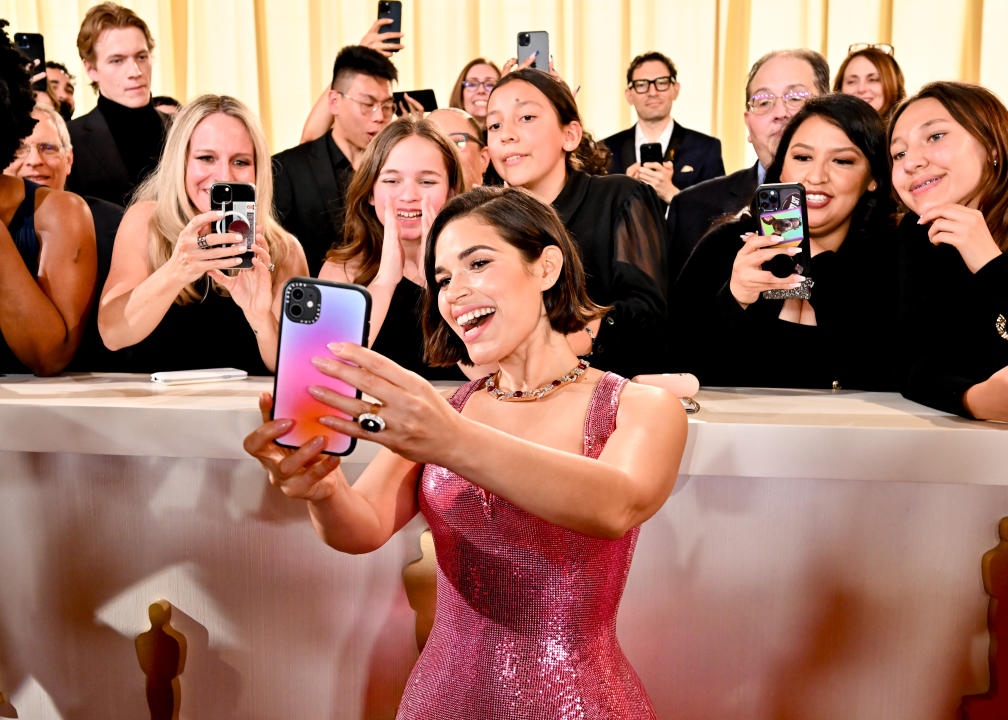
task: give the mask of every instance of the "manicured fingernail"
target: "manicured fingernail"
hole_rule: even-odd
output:
[[[794,276],[797,278],[799,283],[805,282],[807,278],[805,276],[799,275]]]
[[[307,391],[314,397],[320,397],[325,393],[321,387],[312,385],[314,386],[308,386]]]
[[[786,254],[791,255],[795,255],[800,253],[802,249],[799,247],[790,247],[786,249]]]
[[[286,418],[275,420],[276,425],[279,429],[286,430],[293,426],[294,422],[292,419]]]
[[[331,343],[326,346],[334,355],[339,355],[343,353],[344,349],[344,343]]]
[[[919,217],[917,223],[919,225],[924,224],[924,223],[923,219]]]

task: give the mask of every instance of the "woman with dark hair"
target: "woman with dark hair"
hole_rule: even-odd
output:
[[[833,91],[854,95],[869,103],[886,122],[895,108],[906,96],[904,74],[892,54],[892,47],[888,45],[852,45],[847,56],[837,71],[833,86]]]
[[[76,195],[43,187],[24,179],[4,175],[0,177],[0,357],[0,373],[29,373],[48,376],[59,372],[71,361],[81,340],[94,294],[97,258],[94,228],[87,204]],[[23,139],[31,135],[36,121],[30,116],[36,100],[26,70],[27,59],[9,43],[5,20],[0,20],[0,166],[6,167],[18,156],[29,154],[34,149],[23,146]]]
[[[908,398],[939,409],[968,417],[1008,421],[1008,200],[1008,109],[994,94],[982,87],[958,82],[929,83],[895,110],[889,133],[893,187],[910,211],[899,226],[900,270],[900,326],[908,371],[903,391]]]
[[[677,312],[673,366],[693,372],[706,385],[823,388],[894,389],[896,384],[891,341],[895,311],[895,247],[890,238],[892,229],[884,129],[877,113],[864,100],[836,93],[809,100],[786,126],[765,182],[802,183],[806,192],[811,261],[806,276],[795,274],[780,278],[764,266],[778,256],[793,256],[798,250],[774,235],[757,235],[758,222],[750,212],[711,230],[692,253],[675,286],[673,306]],[[805,284],[807,299],[787,294]]]
[[[584,130],[571,90],[560,80],[539,70],[521,69],[505,74],[491,94],[487,119],[488,146],[495,169],[509,185],[525,188],[542,202],[553,204],[579,249],[587,277],[588,294],[594,302],[613,308],[603,319],[595,320],[569,338],[578,355],[592,353],[596,365],[628,377],[662,370],[665,338],[661,335],[666,323],[665,206],[651,187],[624,175],[605,176],[610,153]]]
[[[501,76],[501,72],[495,63],[482,57],[477,57],[465,65],[459,74],[451,92],[449,100],[449,107],[459,108],[464,110],[472,116],[479,125],[481,129],[485,127],[488,100],[490,94]]]
[[[686,438],[685,414],[676,396],[590,367],[576,357],[565,336],[605,310],[589,301],[578,253],[553,210],[518,189],[478,188],[449,201],[432,225],[424,264],[428,287],[424,315],[427,356],[432,363],[450,364],[462,359],[499,368],[494,374],[463,385],[446,401],[427,382],[374,352],[352,345],[331,345],[333,356],[314,361],[322,372],[360,389],[377,403],[348,398],[318,386],[308,392],[335,410],[318,421],[334,430],[385,446],[351,487],[339,467],[341,458],[321,455],[321,437],[292,452],[272,442],[291,427],[291,420],[268,420],[272,400],[266,393],[260,403],[265,423],[246,438],[245,447],[270,471],[270,481],[290,497],[307,499],[313,523],[324,541],[341,551],[359,553],[376,550],[420,511],[430,524],[437,554],[437,603],[432,631],[408,681],[397,716],[398,720],[501,717],[654,720],[655,712],[616,638],[616,614],[641,523],[660,509],[674,486]]]
[[[463,379],[458,368],[436,368],[424,362],[419,312],[425,281],[423,274],[424,237],[435,216],[447,200],[464,190],[460,161],[446,136],[430,121],[406,116],[389,123],[369,144],[347,190],[343,245],[330,250],[319,275],[320,279],[360,284],[367,287],[372,297],[369,346],[397,363],[430,379]]]

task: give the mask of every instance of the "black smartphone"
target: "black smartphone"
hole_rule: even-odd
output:
[[[27,67],[30,78],[40,72],[45,72],[45,56],[43,35],[39,33],[23,33],[19,32],[14,34],[14,41],[17,48],[32,61]],[[45,91],[47,87],[47,79],[43,78],[31,84],[34,90]]]
[[[810,278],[810,250],[805,187],[799,183],[778,183],[758,185],[753,202],[753,214],[758,219],[760,236],[775,235],[782,239],[773,247],[800,247],[800,252],[793,256],[779,255],[764,264],[762,268],[783,279],[795,273]],[[763,291],[762,296],[769,299],[794,298],[809,299],[812,282],[810,280],[797,288]]]
[[[548,33],[544,31],[522,31],[517,34],[517,58],[519,63],[523,62],[533,54],[538,53],[531,67],[545,72],[549,72],[549,46]]]
[[[238,269],[252,268],[253,248],[255,242],[256,210],[255,187],[248,183],[213,183],[210,189],[211,210],[225,211],[226,215],[215,223],[214,233],[238,233],[243,236],[245,251],[236,254],[242,258],[242,262],[234,267]]]
[[[312,357],[332,357],[327,345],[336,341],[365,345],[368,337],[371,297],[363,286],[298,277],[288,281],[284,289],[282,313],[280,320],[272,418],[291,418],[296,422],[289,432],[274,441],[284,447],[297,448],[319,434],[327,439],[324,453],[345,456],[355,448],[355,439],[339,433],[319,423],[318,418],[325,415],[340,415],[339,411],[316,400],[307,390],[312,384],[327,387],[349,397],[360,397],[359,390],[320,372],[311,362]]]
[[[661,164],[663,161],[663,151],[660,143],[645,143],[640,146],[640,163],[655,162]]]
[[[379,30],[379,34],[401,32],[402,6],[400,0],[379,0],[378,5],[377,19],[391,18],[393,22],[382,26]]]
[[[402,108],[405,103],[404,95],[407,94],[413,99],[421,103],[425,112],[429,112],[438,109],[435,93],[433,89],[422,89],[418,90],[401,91],[393,93],[393,98],[396,108],[396,115],[403,115]]]

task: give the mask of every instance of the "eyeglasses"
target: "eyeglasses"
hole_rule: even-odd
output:
[[[782,100],[785,108],[791,111],[796,111],[801,108],[810,97],[811,93],[807,89],[792,90],[779,97],[770,93],[758,93],[750,98],[747,104],[748,110],[754,114],[758,115],[762,115],[770,112],[775,105],[778,99]]]
[[[342,96],[358,104],[364,113],[372,116],[380,112],[384,118],[388,119],[394,116],[396,110],[395,103],[391,100],[380,102],[373,99],[365,100],[359,100],[338,91],[337,92]]]
[[[459,150],[464,150],[468,142],[471,141],[482,147],[486,145],[480,139],[468,133],[460,132],[447,133],[449,138]]]
[[[499,80],[486,80],[482,81],[478,80],[464,80],[462,83],[462,88],[467,90],[476,89],[480,87],[484,88],[488,92],[492,91],[495,87],[498,81]]]
[[[848,55],[867,49],[873,48],[891,56],[894,54],[894,48],[891,44],[885,43],[855,43],[848,46]]]
[[[15,152],[15,158],[24,158],[28,156],[32,148],[35,148],[40,156],[50,157],[57,157],[61,152],[61,146],[48,143],[38,143],[32,144],[21,142]]]
[[[653,84],[658,92],[667,91],[676,80],[671,76],[663,76],[652,79],[637,79],[632,81],[628,84],[628,88],[632,88],[636,94],[645,94],[649,91],[649,87]]]

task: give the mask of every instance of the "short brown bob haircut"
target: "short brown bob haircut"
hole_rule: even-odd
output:
[[[425,341],[425,362],[432,366],[450,366],[460,361],[466,364],[472,364],[464,343],[441,316],[438,306],[438,291],[435,279],[435,253],[438,237],[449,223],[470,216],[496,231],[503,240],[517,249],[527,263],[535,262],[547,246],[555,245],[562,251],[563,265],[555,284],[543,293],[543,303],[552,329],[565,334],[581,330],[591,321],[605,314],[609,308],[597,305],[588,298],[584,271],[579,252],[554,209],[538,201],[527,192],[518,188],[483,186],[459,195],[446,203],[437,216],[428,235],[424,261],[424,268],[427,285],[422,318]]]

